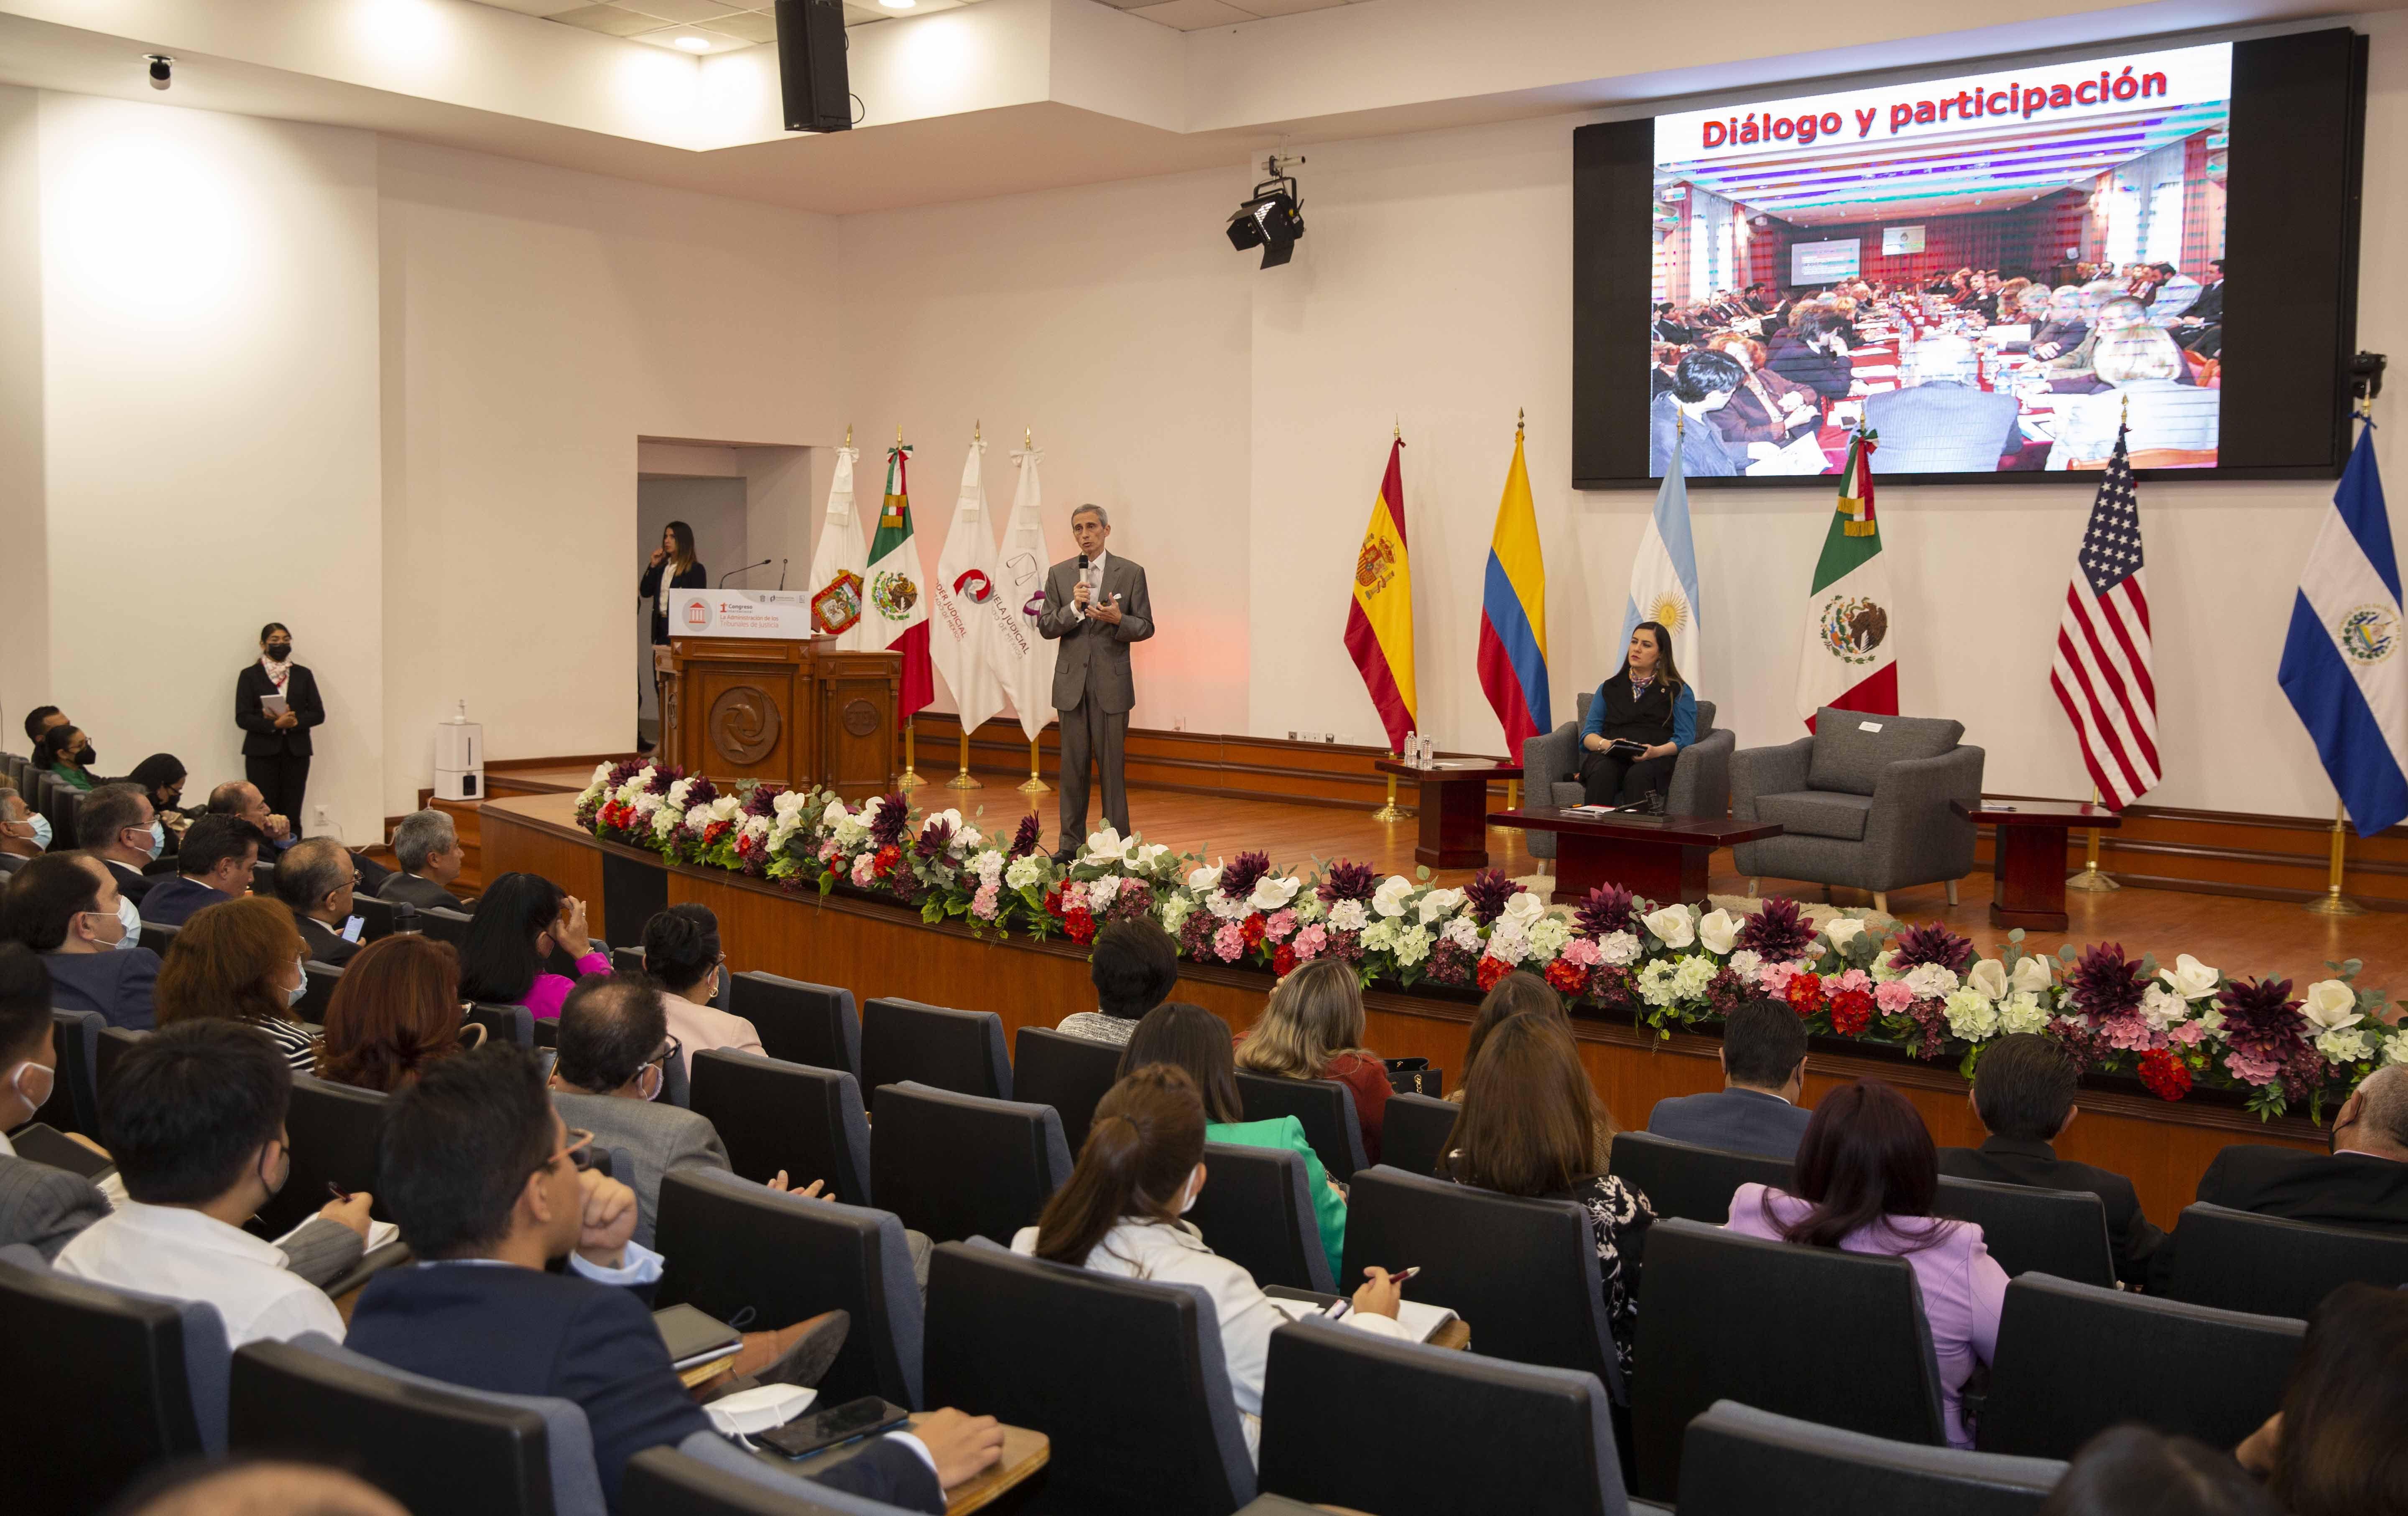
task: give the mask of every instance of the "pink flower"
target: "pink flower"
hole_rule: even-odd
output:
[[[1283,908],[1270,914],[1266,920],[1264,930],[1266,938],[1274,943],[1285,941],[1297,929],[1296,912],[1291,908]]]
[[[1799,965],[1790,962],[1771,961],[1764,964],[1759,967],[1757,976],[1760,988],[1770,996],[1776,999],[1784,998],[1789,980],[1799,972]]]
[[[970,906],[971,913],[982,920],[993,921],[997,913],[999,887],[996,883],[987,883],[981,886],[975,894]]]
[[[2228,1052],[2226,1060],[2228,1069],[2236,1077],[2247,1083],[2255,1085],[2271,1084],[2279,1075],[2279,1066],[2275,1062],[2256,1057],[2236,1049]]]
[[[832,838],[823,843],[817,854],[824,863],[833,861],[838,856],[840,850],[838,844]]]
[[[2169,1043],[2187,1047],[2195,1047],[2204,1036],[2204,1029],[2198,1020],[2191,1020],[2179,1024],[2167,1034]]]
[[[2137,1012],[2114,1016],[2098,1027],[2108,1046],[2123,1051],[2151,1051],[2162,1045],[2162,1039],[2149,1028],[2144,1020]]]
[[[1596,941],[1587,937],[1574,937],[1566,943],[1557,960],[1583,968],[1592,968],[1602,963],[1602,954]]]
[[[1883,1015],[1895,1015],[1904,1013],[1915,998],[1913,991],[1903,980],[1891,980],[1877,985],[1873,991],[1874,1002]]]
[[[1870,976],[1863,968],[1852,968],[1825,983],[1826,994],[1835,995],[1852,992],[1872,992],[1873,986]]]
[[[1230,922],[1221,926],[1213,937],[1212,945],[1215,952],[1224,962],[1236,962],[1246,949],[1243,935],[1238,923]]]
[[[1293,945],[1297,960],[1305,961],[1315,958],[1326,950],[1327,943],[1327,933],[1322,925],[1315,923],[1305,927],[1297,933]]]
[[[865,852],[854,860],[851,876],[852,881],[855,886],[867,888],[874,881],[877,876],[875,853]]]

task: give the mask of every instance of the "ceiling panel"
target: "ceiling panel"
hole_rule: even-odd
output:
[[[752,40],[709,27],[697,25],[676,25],[637,35],[630,39],[700,57],[749,48],[753,45]]]
[[[716,19],[752,7],[731,0],[629,0],[624,7],[658,17],[664,21],[683,23],[707,23]]]
[[[663,24],[665,19],[638,12],[613,4],[592,4],[550,13],[549,19],[566,24],[624,37],[656,29]]]
[[[1234,0],[1243,8],[1264,18],[1283,16],[1318,9],[1333,8],[1357,0]]]
[[[1260,19],[1255,12],[1226,0],[1161,0],[1161,3],[1130,7],[1129,13],[1180,30],[1197,30],[1226,24],[1239,24]]]

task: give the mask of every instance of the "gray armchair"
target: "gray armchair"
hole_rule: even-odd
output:
[[[1951,801],[1979,805],[1985,750],[1961,744],[1961,722],[1883,715],[1824,708],[1817,716],[1815,734],[1786,745],[1738,751],[1730,765],[1734,820],[1777,822],[1783,835],[1733,849],[1738,870],[1751,880],[1770,876],[1871,891],[1876,908],[1887,914],[1887,891],[1944,880],[1950,904],[1957,900],[1957,881],[1972,868],[1975,825],[1952,812]]]
[[[1720,819],[1728,813],[1729,770],[1735,748],[1735,734],[1714,730],[1715,704],[1699,699],[1696,708],[1695,740],[1678,755],[1666,799],[1667,814]],[[1526,739],[1523,745],[1524,787],[1531,804],[1563,807],[1582,804],[1584,795],[1578,776],[1581,754],[1581,730],[1595,696],[1593,690],[1577,696],[1575,719],[1544,735]],[[1557,854],[1556,834],[1531,829],[1524,834],[1531,856],[1553,860]]]

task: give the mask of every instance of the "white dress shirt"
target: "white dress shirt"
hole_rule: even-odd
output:
[[[275,1245],[189,1208],[152,1206],[129,1199],[68,1242],[53,1265],[60,1272],[124,1289],[213,1305],[223,1320],[229,1349],[260,1340],[287,1340],[313,1330],[341,1342],[346,1327],[334,1303],[321,1289],[291,1272],[286,1255]]]
[[[1092,593],[1099,595],[1108,553],[1100,550],[1090,557],[1088,568],[1082,572],[1081,579],[1094,587]],[[1074,620],[1085,620],[1088,608],[1081,605],[1074,598],[1069,608]]]

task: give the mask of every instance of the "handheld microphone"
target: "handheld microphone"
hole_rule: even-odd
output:
[[[1082,552],[1079,555],[1079,565],[1082,574],[1088,568],[1090,560],[1086,553]]]
[[[719,582],[719,587],[725,587],[729,579],[752,568],[766,565],[774,560],[766,559],[751,564],[723,575]]]

